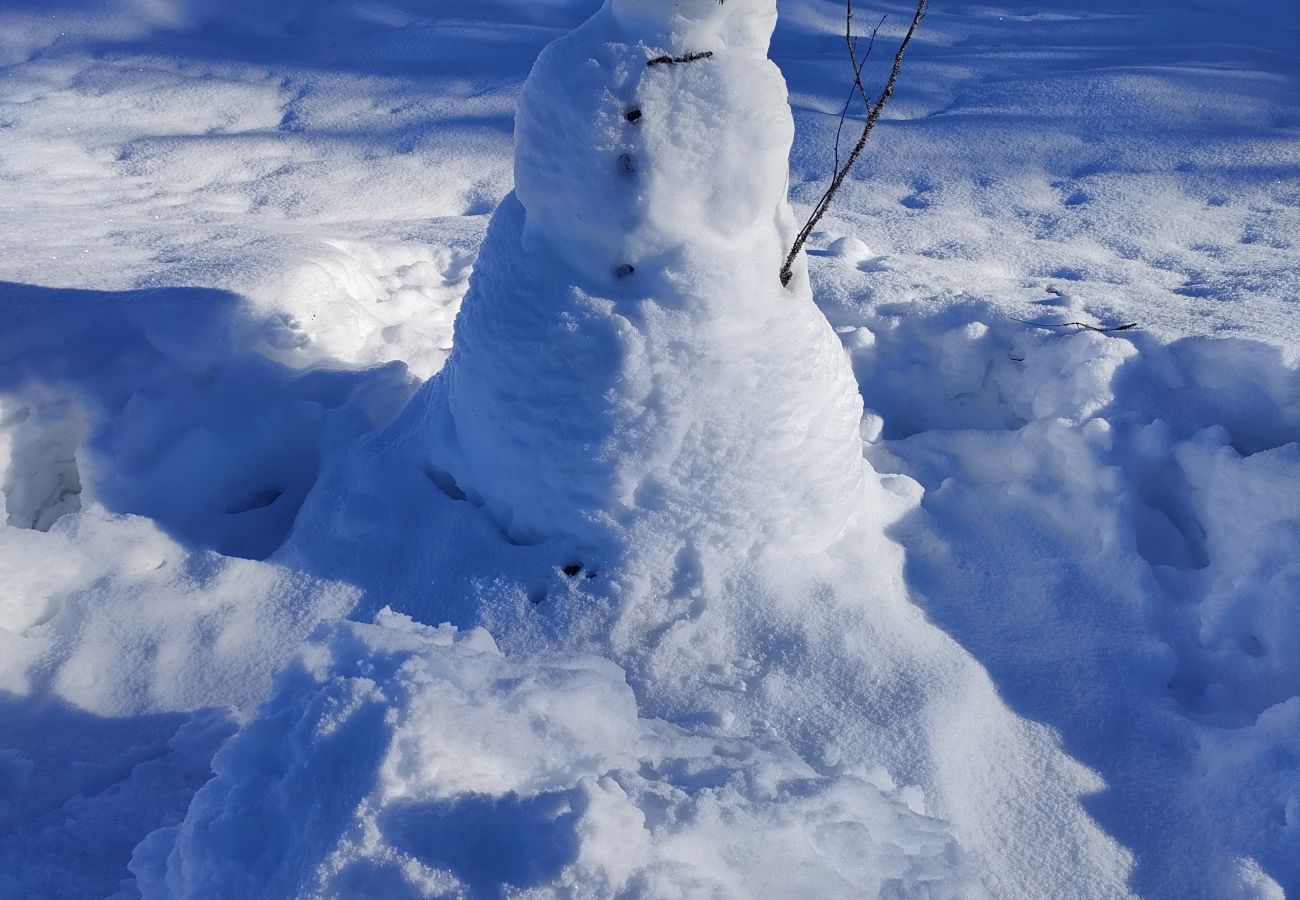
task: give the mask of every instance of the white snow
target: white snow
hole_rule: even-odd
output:
[[[864,466],[856,435],[862,406],[845,355],[802,278],[793,291],[782,288],[776,273],[792,237],[794,219],[785,198],[788,147],[794,131],[779,72],[763,53],[757,29],[775,19],[769,3],[737,0],[667,6],[642,2],[612,4],[542,53],[524,87],[516,120],[515,191],[500,206],[482,248],[445,383],[431,382],[417,401],[431,421],[427,464],[447,470],[463,491],[481,499],[516,540],[563,535],[607,568],[622,545],[688,534],[700,548],[743,554],[756,544],[779,542],[801,550],[822,550],[840,536],[861,501]],[[647,65],[663,51],[717,47],[713,57],[682,64]],[[654,44],[671,27],[672,43]]]
[[[687,733],[665,722],[637,718],[635,700],[617,667],[599,657],[502,657],[484,630],[433,629],[386,611],[374,625],[339,624],[325,629],[286,672],[259,720],[245,729],[212,761],[216,776],[197,794],[183,825],[154,834],[137,849],[132,865],[145,897],[477,895],[509,884],[512,895],[534,897],[798,895],[810,891],[821,897],[986,897],[943,824],[909,810],[905,793],[855,774],[822,775],[782,748]]]
[[[0,897],[738,896],[1277,898],[1300,890],[1300,392],[1300,89],[1300,22],[1293,4],[1093,0],[931,8],[867,152],[784,289],[775,274],[798,219],[824,188],[848,84],[840,0],[527,0],[256,3],[13,0],[0,8]],[[856,4],[859,33],[887,13],[865,80],[878,86],[911,9]],[[707,52],[693,62],[645,66],[647,58]],[[1103,335],[1064,322],[1140,327]]]

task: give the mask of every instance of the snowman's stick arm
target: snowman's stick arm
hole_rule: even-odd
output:
[[[887,17],[883,14],[870,33],[867,47],[860,60],[856,54],[858,38],[852,34],[852,1],[846,2],[846,29],[845,38],[854,75],[854,84],[851,88],[839,120],[834,148],[834,171],[838,172],[840,168],[840,149],[842,135],[849,108],[852,104],[855,95],[860,95],[864,105],[864,111],[869,111],[871,106],[870,99],[862,82],[862,68],[873,51],[876,38]]]
[[[870,106],[862,133],[844,165],[838,169],[829,187],[816,204],[810,217],[798,234],[780,271],[780,280],[783,285],[788,284],[792,276],[792,265],[818,222],[824,215],[864,148],[875,124],[892,96],[905,52],[926,11],[927,0],[918,0],[916,11],[909,27],[895,55],[892,67],[885,86],[875,104]],[[861,66],[853,56],[852,42],[850,36],[850,51],[855,73],[856,86],[861,87],[860,72]],[[851,0],[849,0],[849,18],[851,21]]]

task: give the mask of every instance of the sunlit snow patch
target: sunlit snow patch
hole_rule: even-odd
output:
[[[765,747],[687,732],[658,720],[638,718],[635,699],[619,668],[604,659],[580,656],[504,657],[485,631],[426,626],[385,610],[374,625],[327,625],[281,678],[275,696],[213,762],[217,777],[198,793],[183,824],[156,832],[139,847],[132,864],[145,897],[284,896],[551,896],[742,897],[763,896],[984,898],[944,824],[909,810],[904,793],[870,783],[863,773],[820,776],[775,740]]]

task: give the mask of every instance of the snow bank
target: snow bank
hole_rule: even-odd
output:
[[[615,895],[744,897],[767,896],[967,898],[986,897],[942,824],[908,809],[909,795],[862,774],[819,775],[777,742],[742,743],[637,717],[636,703],[617,666],[595,657],[501,655],[486,632],[427,627],[385,611],[374,625],[340,624],[324,628],[283,676],[262,713],[214,759],[215,778],[198,793],[183,825],[154,833],[137,851],[131,867],[146,898],[391,894],[426,896],[610,897]]]

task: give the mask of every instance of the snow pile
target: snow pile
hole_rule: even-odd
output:
[[[239,556],[265,557],[282,541],[322,459],[389,416],[408,390],[401,366],[366,372],[302,372],[274,364],[257,352],[271,328],[227,294],[213,291],[94,293],[0,285],[6,324],[0,335],[0,727],[0,896],[101,896],[121,879],[131,848],[153,828],[182,817],[191,795],[211,775],[207,763],[220,742],[267,697],[273,675],[322,619],[347,615],[359,597],[355,587]]]
[[[820,776],[777,743],[745,743],[685,732],[661,721],[638,719],[634,697],[617,666],[596,657],[502,657],[486,632],[424,627],[399,614],[381,613],[375,625],[337,624],[324,629],[280,678],[275,697],[213,761],[216,777],[197,794],[184,824],[154,833],[137,851],[132,865],[144,897],[355,895],[572,897],[651,896],[985,897],[943,825],[908,809],[909,794],[864,773]]]
[[[323,360],[360,365],[379,365],[396,359],[402,361],[414,376],[425,379],[440,370],[450,350],[454,319],[466,288],[473,257],[468,251],[445,247],[432,248],[417,244],[384,244],[332,240],[311,249],[302,260],[255,290],[255,299],[262,307],[276,310],[281,327],[269,349],[272,356],[296,367]]]
[[[876,468],[915,477],[925,489],[923,506],[891,529],[908,551],[908,579],[929,616],[980,659],[1016,711],[1058,728],[1070,753],[1104,777],[1110,788],[1087,802],[1098,822],[1126,846],[1145,847],[1132,881],[1143,896],[1254,897],[1296,883],[1297,783],[1286,762],[1300,746],[1285,724],[1293,719],[1300,682],[1277,642],[1294,638],[1296,495],[1299,373],[1278,351],[1251,342],[1194,338],[1164,346],[1143,334],[1069,334],[1027,327],[982,304],[968,303],[932,317],[875,313],[842,334],[855,359],[867,405],[882,410],[886,429],[867,452]],[[1172,830],[1152,829],[1151,820],[1199,823]]]
[[[817,772],[881,768],[900,784],[916,785],[925,813],[944,819],[997,896],[1018,897],[1086,890],[1082,896],[1124,897],[1128,856],[1091,823],[1078,801],[1099,782],[1061,752],[1050,733],[1011,714],[980,667],[913,607],[904,582],[904,558],[885,530],[915,507],[920,493],[910,479],[877,476],[862,458],[862,408],[848,357],[814,303],[802,269],[786,288],[777,275],[794,229],[784,194],[790,116],[780,74],[763,55],[774,5],[766,0],[727,3],[611,4],[543,52],[520,98],[515,190],[496,211],[459,318],[452,358],[390,426],[323,472],[278,560],[361,582],[369,598],[423,618],[485,623],[512,654],[597,654],[621,665],[645,713],[679,724],[707,725],[733,741],[785,741]],[[1024,406],[1052,410],[1076,403],[1119,365],[1080,366],[1067,354],[1054,363],[1078,378],[1054,399],[1027,397]]]
[[[401,364],[357,372],[291,368],[266,358],[283,333],[280,321],[263,317],[234,295],[206,290],[107,293],[57,290],[0,284],[8,325],[0,337],[0,486],[7,523],[13,526],[47,531],[59,516],[96,502],[118,511],[149,516],[185,543],[247,558],[266,558],[282,543],[325,458],[395,415],[412,386]]]
[[[1227,431],[1216,428],[1176,447],[1173,456],[1187,478],[1194,520],[1205,524],[1203,556],[1212,574],[1201,600],[1199,640],[1206,652],[1224,659],[1223,669],[1206,689],[1227,695],[1207,698],[1207,706],[1236,707],[1251,717],[1278,703],[1300,696],[1300,660],[1284,647],[1300,633],[1300,553],[1300,494],[1294,478],[1300,467],[1300,444],[1295,442],[1244,456],[1231,445]]]
[[[182,818],[194,791],[210,777],[209,760],[218,746],[266,696],[273,676],[320,620],[346,615],[358,598],[354,589],[264,563],[186,551],[144,518],[111,516],[95,505],[62,517],[46,532],[9,526],[0,528],[0,722],[0,896],[100,897],[126,875],[123,865],[135,844],[156,827]]]
[[[346,614],[355,602],[356,592],[344,585],[326,583],[272,565],[185,551],[146,519],[112,517],[95,508],[60,519],[48,533],[10,528],[0,530],[5,591],[0,611],[0,688],[19,695],[29,692],[33,678],[43,681],[52,695],[104,717],[193,710],[213,705],[251,711],[264,696],[272,674],[321,619]]]

